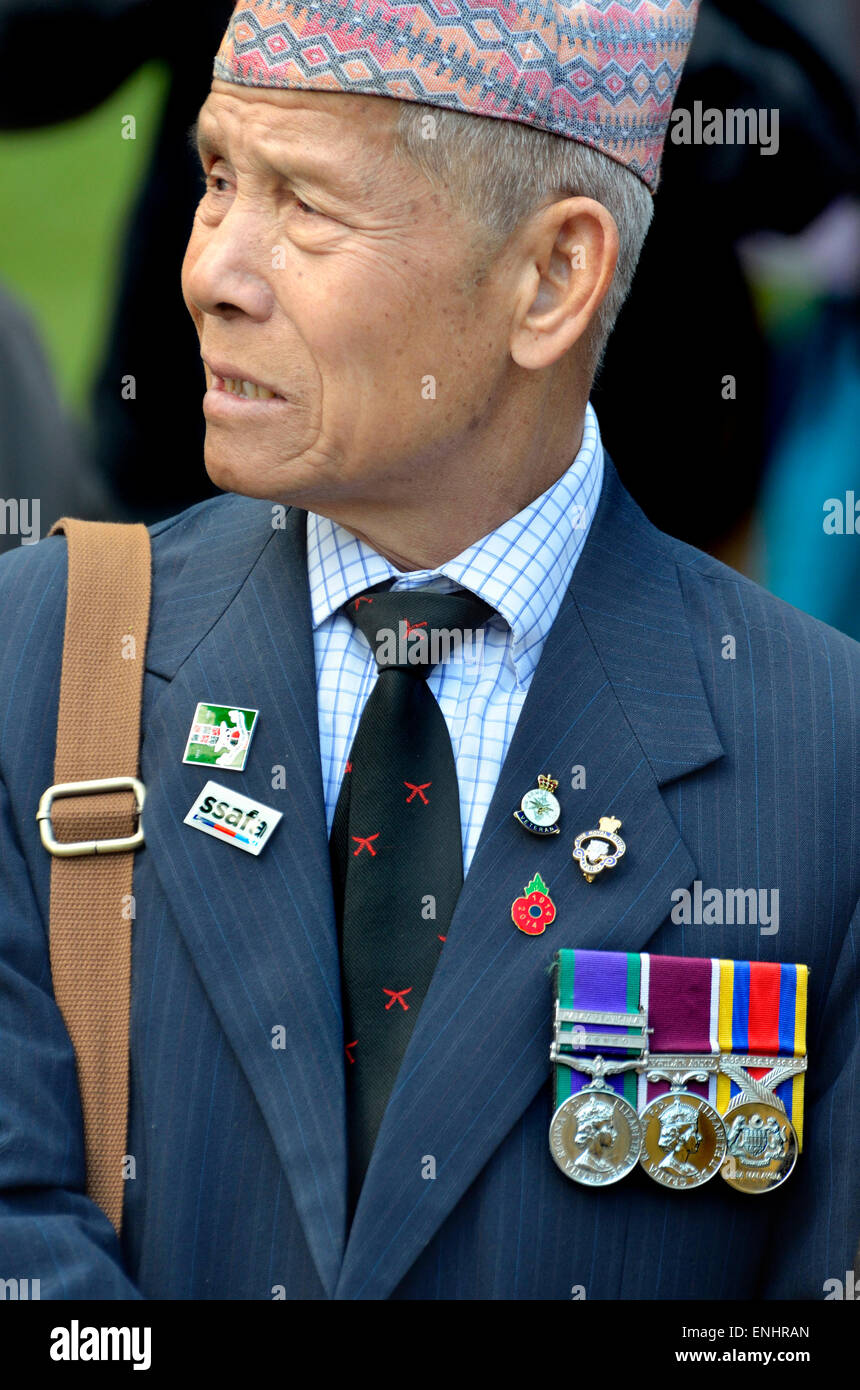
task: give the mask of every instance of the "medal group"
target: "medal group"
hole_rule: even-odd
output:
[[[757,1194],[778,1188],[792,1172],[802,1143],[807,966],[562,949],[556,956],[556,998],[552,1047],[556,1107],[550,1127],[550,1149],[557,1166],[572,1180],[594,1188],[619,1182],[638,1165],[658,1184],[676,1191],[700,1186],[717,1175],[738,1192]],[[588,883],[617,864],[626,851],[617,818],[604,816],[597,828],[575,836],[572,854]],[[512,815],[532,835],[558,835],[561,809],[554,794],[558,781],[543,773]],[[539,936],[556,918],[556,907],[537,872],[511,907],[512,920],[521,932]]]
[[[801,1144],[802,1126],[807,968],[803,966],[562,949],[556,956],[556,1004],[550,1060],[554,1064],[557,1106],[550,1127],[550,1150],[555,1161],[568,1178],[592,1187],[620,1181],[638,1165],[659,1185],[677,1190],[701,1186],[718,1173],[730,1187],[751,1195],[776,1189],[792,1173]],[[737,1034],[752,1020],[757,1033],[779,1050],[764,1052],[736,1051]],[[654,1050],[653,1035],[678,1034],[680,1016],[684,1051]],[[621,993],[629,1007],[617,1007]]]

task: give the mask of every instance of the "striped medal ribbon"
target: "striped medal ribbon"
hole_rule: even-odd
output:
[[[777,1187],[790,1175],[802,1146],[808,980],[807,965],[720,960],[718,1038],[721,1055],[721,1072],[717,1078],[717,1104],[727,1129],[728,1158],[721,1175],[735,1189],[754,1195]]]
[[[557,1164],[568,1177],[590,1186],[604,1186],[625,1177],[638,1162],[641,1150],[641,1128],[637,1112],[637,1070],[647,1046],[644,1016],[640,1008],[641,954],[564,949],[557,954],[555,976],[556,996],[555,1033],[551,1057],[555,1065],[555,1111],[550,1128],[550,1150]]]

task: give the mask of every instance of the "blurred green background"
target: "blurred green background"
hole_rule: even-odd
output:
[[[0,222],[0,269],[4,282],[25,301],[35,316],[64,399],[81,415],[87,413],[89,391],[102,351],[116,292],[120,252],[128,217],[149,160],[167,85],[167,71],[160,63],[149,63],[92,113],[60,125],[18,133],[0,133],[0,184],[5,214]],[[136,124],[135,139],[122,138],[122,116],[134,112]]]

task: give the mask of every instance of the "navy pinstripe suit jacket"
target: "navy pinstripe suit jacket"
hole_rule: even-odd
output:
[[[137,1175],[126,1183],[122,1242],[85,1194],[81,1120],[73,1053],[51,991],[47,938],[50,864],[33,813],[52,776],[65,599],[66,541],[55,537],[0,561],[0,1277],[40,1278],[42,1298],[567,1299],[578,1284],[589,1299],[823,1297],[823,1281],[851,1269],[860,1223],[858,1028],[857,646],[704,555],[655,531],[608,468],[599,511],[534,678],[451,927],[391,1098],[351,1230],[345,1224],[344,1042],[318,746],[313,654],[301,511],[288,511],[286,529],[273,529],[270,504],[226,495],[154,528],[153,618],[146,659],[142,753],[146,846],[136,857],[129,1140]],[[719,1178],[692,1192],[664,1191],[639,1171],[604,1191],[587,1190],[563,1177],[548,1153],[551,994],[547,967],[559,946],[808,963],[811,967],[806,1144],[794,1176],[761,1200],[732,1192]],[[259,726],[238,788],[285,813],[261,858],[237,852],[181,823],[208,773],[180,762],[195,703],[211,698],[261,710]],[[707,887],[779,889],[779,933],[766,935],[755,925],[675,925],[670,894],[698,879]],[[629,852],[612,876],[588,886],[570,858],[570,838],[610,811],[622,818]],[[559,774],[566,833],[548,844],[525,835],[510,814],[540,770]],[[509,907],[538,868],[558,907],[556,923],[538,939],[514,930]],[[587,788],[572,791],[569,768],[585,767]],[[286,790],[272,790],[276,768],[285,769]],[[286,1047],[271,1046],[276,1027],[285,1027]]]

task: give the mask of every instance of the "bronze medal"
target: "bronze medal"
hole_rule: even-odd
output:
[[[729,1185],[741,1192],[755,1194],[771,1190],[785,1181],[793,1170],[798,1155],[798,1144],[795,1131],[784,1111],[757,1099],[732,1106],[723,1117],[727,1133],[727,1156],[721,1168],[721,1175]]]

